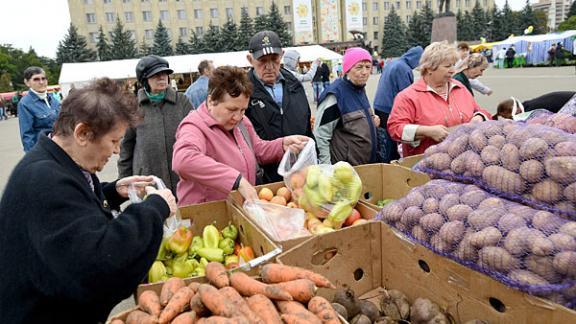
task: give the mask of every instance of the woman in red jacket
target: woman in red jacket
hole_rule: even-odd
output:
[[[492,116],[486,111],[481,109],[465,86],[451,78],[455,72],[455,64],[458,58],[456,49],[446,42],[436,42],[427,46],[421,58],[419,68],[422,77],[397,95],[387,125],[392,139],[403,143],[402,152],[404,157],[423,153],[425,149],[440,142],[445,139],[449,132],[449,128],[468,122],[489,120]]]

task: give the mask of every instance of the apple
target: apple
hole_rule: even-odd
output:
[[[346,219],[343,225],[346,226],[350,226],[356,222],[357,220],[362,219],[362,218],[358,210],[354,208],[351,213]]]
[[[352,226],[356,225],[359,225],[363,224],[368,223],[368,220],[364,219],[359,219],[355,221],[352,225]]]

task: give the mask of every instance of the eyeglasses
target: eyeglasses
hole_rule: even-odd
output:
[[[45,77],[36,77],[31,80],[37,82],[41,81],[45,81],[48,79]]]

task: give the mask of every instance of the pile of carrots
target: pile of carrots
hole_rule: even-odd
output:
[[[147,290],[138,297],[138,309],[129,313],[125,320],[113,319],[109,324],[142,324],[171,323],[176,324],[209,323],[220,324],[231,323],[236,324],[253,323],[257,324],[274,323],[321,323],[336,324],[341,323],[337,313],[327,299],[316,295],[317,287],[336,288],[329,280],[321,275],[301,268],[276,264],[267,264],[260,269],[260,281],[240,272],[229,273],[221,263],[211,261],[206,267],[206,277],[209,283],[203,284],[195,282],[186,285],[181,278],[171,278],[162,286],[160,297],[154,290]]]

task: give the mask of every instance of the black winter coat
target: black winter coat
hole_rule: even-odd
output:
[[[114,183],[101,184],[93,174],[94,192],[76,163],[55,143],[42,134],[37,144],[18,164],[11,175],[0,203],[0,295],[0,323],[95,323],[104,322],[115,305],[131,295],[147,273],[156,256],[163,234],[163,223],[169,212],[169,207],[160,196],[152,195],[142,203],[130,205],[115,219],[106,204],[116,209],[124,199],[117,194]]]

